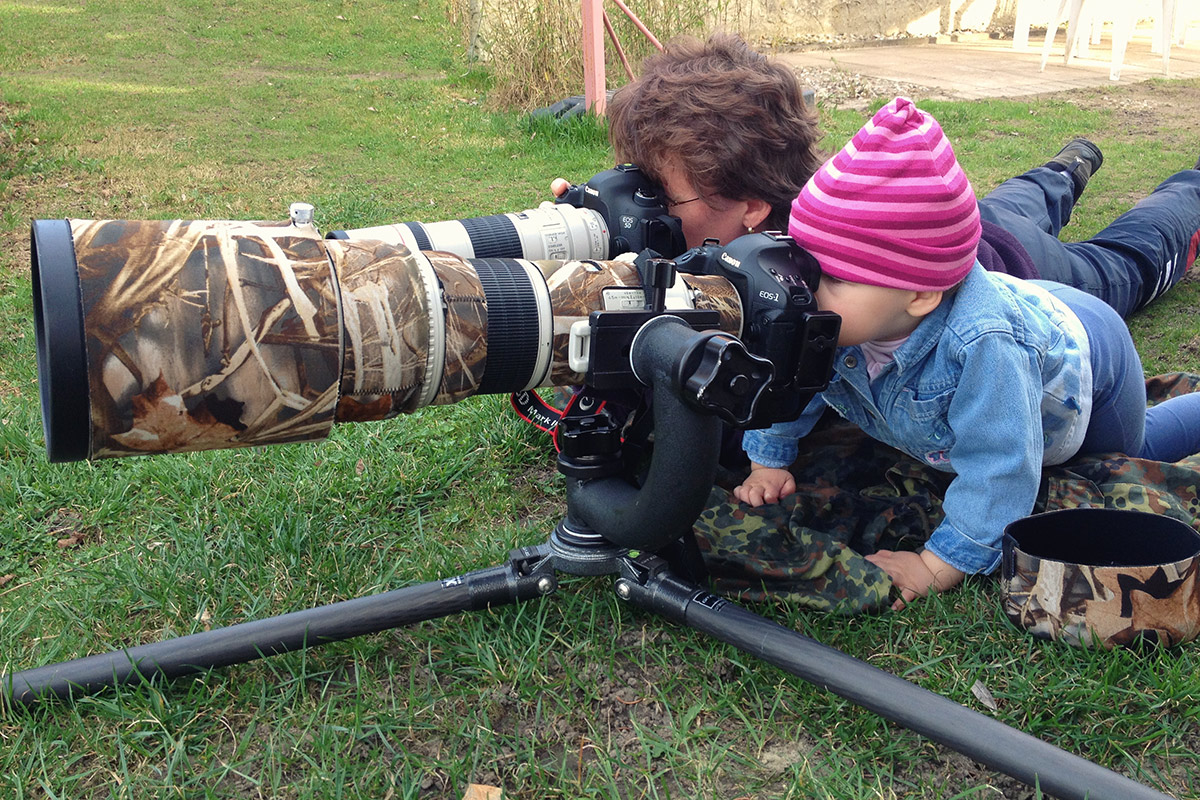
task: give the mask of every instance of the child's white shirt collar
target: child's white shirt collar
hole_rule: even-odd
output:
[[[862,344],[861,349],[866,359],[867,372],[870,380],[874,380],[887,364],[891,363],[894,359],[894,353],[910,338],[906,336],[898,339],[869,341]]]

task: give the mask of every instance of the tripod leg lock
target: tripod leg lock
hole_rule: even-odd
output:
[[[549,595],[557,590],[558,584],[547,548],[543,545],[512,550],[506,563],[489,569],[481,570],[451,580],[466,582],[470,595],[469,610],[479,610],[497,605],[502,605]]]
[[[729,605],[728,601],[711,592],[679,579],[670,571],[669,562],[658,556],[646,552],[619,559],[619,577],[615,585],[617,596],[637,606],[659,614],[677,623],[687,625],[687,610],[695,603],[714,610]]]

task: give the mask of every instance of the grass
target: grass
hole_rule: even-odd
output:
[[[563,511],[552,455],[542,435],[518,422],[499,397],[481,397],[385,423],[339,426],[325,443],[90,463],[46,464],[40,430],[28,269],[28,222],[32,217],[280,219],[294,199],[314,202],[323,228],[463,217],[531,207],[547,197],[550,177],[585,178],[611,163],[602,129],[591,122],[532,126],[518,113],[486,110],[491,77],[463,60],[438,2],[230,3],[0,3],[0,470],[0,671],[13,671],[438,579],[502,562],[511,548],[543,542]],[[567,578],[553,599],[437,620],[157,685],[121,688],[78,700],[0,711],[0,797],[208,798],[462,797],[469,783],[502,785],[507,797],[993,798],[1025,796],[1014,782],[729,648],[623,605],[605,578]],[[1169,653],[1090,653],[1034,641],[1007,625],[992,581],[979,580],[899,614],[847,619],[782,606],[757,609],[829,645],[1179,797],[1196,797],[1200,663],[1194,644]],[[1096,131],[1108,157],[1068,233],[1083,237],[1200,151],[1195,132],[1121,129],[1115,103],[1037,100],[929,104],[959,145],[962,162],[983,191],[1081,131]],[[1150,370],[1199,370],[1193,281],[1134,322]],[[833,146],[862,124],[859,111],[823,109]],[[987,711],[970,693],[977,680],[987,685],[999,708]]]

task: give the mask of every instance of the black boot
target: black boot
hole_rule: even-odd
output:
[[[1076,202],[1082,194],[1090,177],[1099,170],[1103,162],[1103,155],[1097,145],[1081,136],[1072,140],[1060,150],[1058,154],[1043,166],[1069,174],[1073,181],[1073,197]]]

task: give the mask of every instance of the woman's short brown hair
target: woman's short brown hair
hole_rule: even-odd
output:
[[[638,164],[652,179],[661,180],[660,173],[667,163],[678,167],[700,193],[715,193],[734,200],[763,199],[772,207],[766,226],[785,231],[791,202],[824,159],[816,147],[821,135],[815,110],[805,105],[801,85],[793,70],[754,51],[738,35],[716,34],[705,41],[686,36],[671,41],[664,51],[645,60],[641,77],[617,91],[608,107],[609,134],[618,161]]]

